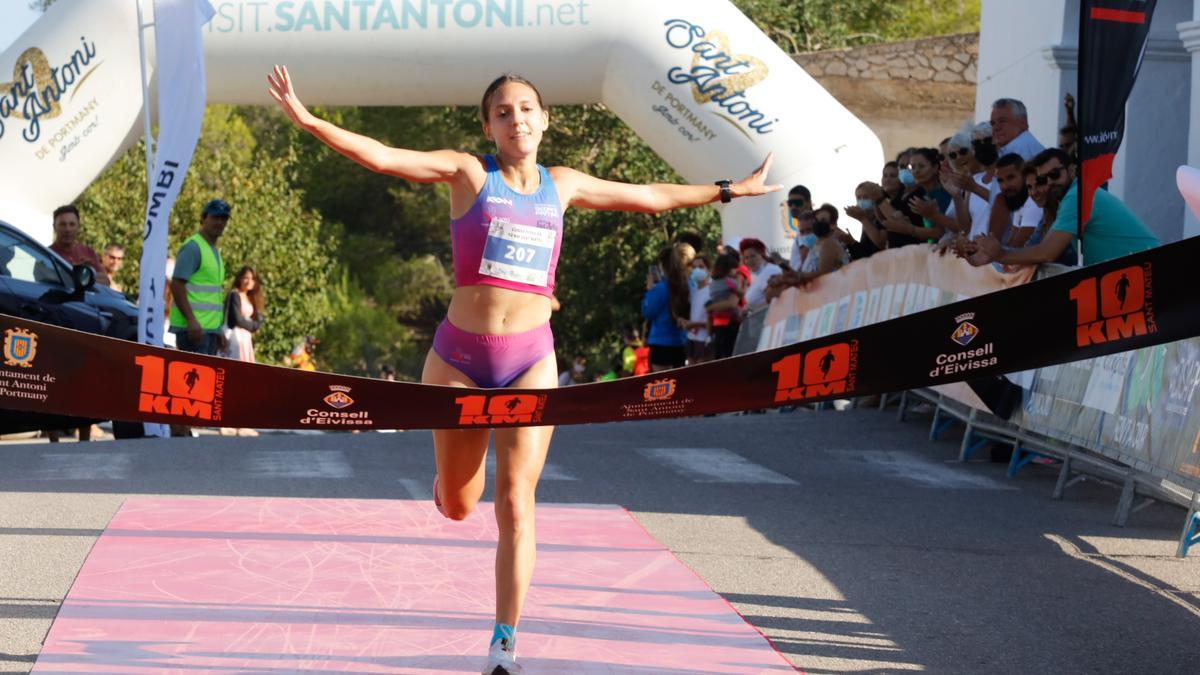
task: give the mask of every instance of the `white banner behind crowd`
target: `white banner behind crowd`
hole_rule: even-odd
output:
[[[154,0],[154,17],[158,75],[159,130],[154,168],[149,180],[141,262],[138,338],[143,343],[162,347],[165,328],[164,302],[169,215],[183,182],[199,137],[206,104],[205,73],[201,29],[212,17],[215,12],[207,0]],[[161,425],[147,425],[147,433],[162,434]]]

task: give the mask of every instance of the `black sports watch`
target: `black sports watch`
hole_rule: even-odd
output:
[[[715,182],[714,184],[720,187],[720,201],[723,203],[728,203],[732,200],[731,181],[727,179],[723,179]]]

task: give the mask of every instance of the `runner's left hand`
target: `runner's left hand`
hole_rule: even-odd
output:
[[[779,184],[765,185],[766,176],[773,161],[773,152],[768,154],[760,167],[747,177],[731,185],[732,195],[736,197],[756,196],[770,193],[780,190],[783,186]]]

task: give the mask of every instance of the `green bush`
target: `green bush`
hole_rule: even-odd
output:
[[[398,379],[417,379],[425,351],[412,341],[410,330],[399,323],[389,311],[373,302],[351,278],[347,271],[343,271],[338,281],[331,286],[328,295],[333,317],[319,334],[321,341],[316,352],[316,358],[319,369],[340,373],[373,377],[378,376],[380,365],[389,364],[396,368]]]

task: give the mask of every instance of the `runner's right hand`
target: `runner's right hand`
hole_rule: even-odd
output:
[[[296,95],[286,66],[276,65],[267,78],[270,85],[268,92],[277,102],[286,115],[297,125],[305,128],[316,119],[305,107],[300,101]]]

